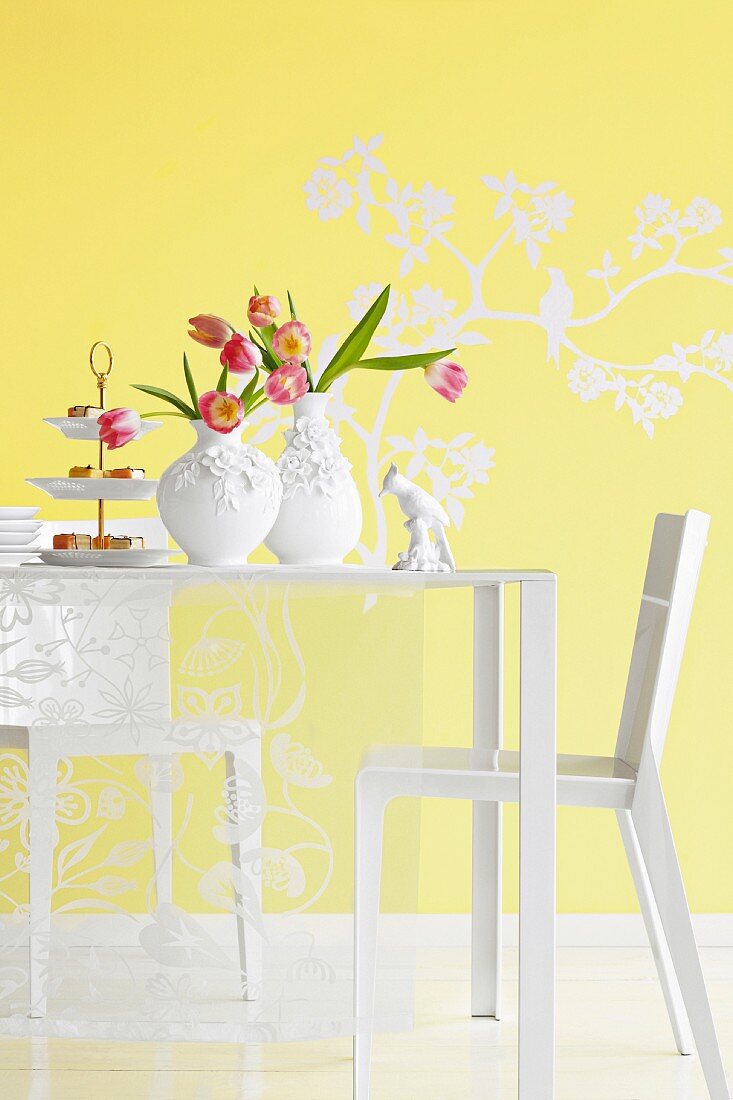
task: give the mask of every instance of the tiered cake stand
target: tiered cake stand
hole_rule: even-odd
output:
[[[97,501],[98,547],[104,546],[105,526],[105,502],[109,500],[122,501],[135,501],[148,500],[154,495],[158,483],[156,479],[46,477],[27,479],[28,483],[40,489],[55,499]],[[148,566],[164,563],[172,551],[161,549],[128,549],[64,550],[45,549],[37,553],[46,564],[115,566],[119,565]],[[92,417],[59,417],[44,420],[70,439],[98,442],[98,468],[103,471],[105,467],[105,445],[101,440],[97,420]],[[98,394],[98,407],[106,409],[107,383],[114,364],[111,349],[105,341],[97,341],[90,350],[90,367],[96,379]],[[98,368],[95,364],[95,354],[99,348],[105,349],[108,359],[106,368]],[[143,421],[142,435],[160,426],[160,421]]]

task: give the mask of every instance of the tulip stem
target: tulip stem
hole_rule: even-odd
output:
[[[305,368],[309,385],[309,389],[311,392],[315,392],[315,387],[312,373],[310,365],[307,357],[303,364],[304,368]]]

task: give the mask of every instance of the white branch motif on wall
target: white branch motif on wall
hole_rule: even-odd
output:
[[[323,222],[353,213],[362,232],[371,232],[375,213],[392,222],[383,239],[400,251],[399,277],[404,278],[439,249],[452,255],[467,275],[465,302],[459,303],[428,283],[405,294],[396,288],[375,343],[387,352],[401,353],[434,347],[488,344],[487,324],[508,323],[538,326],[547,334],[547,361],[564,369],[568,387],[584,403],[607,397],[618,411],[625,409],[651,439],[657,424],[677,414],[683,403],[683,387],[697,375],[733,391],[733,335],[711,326],[693,345],[673,341],[649,362],[619,362],[590,352],[584,345],[584,332],[603,321],[644,286],[681,275],[726,286],[733,286],[733,247],[718,247],[707,266],[687,261],[690,241],[711,235],[722,223],[721,210],[707,198],[695,197],[682,209],[674,209],[669,199],[649,194],[635,209],[636,226],[623,244],[631,253],[625,270],[608,249],[586,276],[603,284],[607,301],[586,316],[576,314],[574,293],[562,268],[547,267],[548,289],[528,309],[495,309],[487,299],[485,274],[500,252],[521,247],[531,268],[539,266],[543,247],[566,228],[575,203],[551,181],[533,185],[519,182],[511,171],[503,180],[489,174],[482,179],[492,200],[496,232],[478,259],[471,259],[451,241],[455,199],[429,182],[420,187],[396,182],[376,153],[382,137],[358,140],[340,157],[323,157],[304,187],[307,205]],[[423,475],[458,527],[462,521],[465,501],[473,496],[475,485],[488,482],[488,470],[494,465],[493,451],[468,432],[452,440],[432,439],[420,428],[411,440],[404,436],[383,438],[389,407],[401,377],[396,374],[385,383],[381,403],[373,423],[367,426],[344,401],[345,381],[336,386],[332,412],[336,428],[347,425],[365,445],[367,486],[374,501],[377,534],[373,545],[358,548],[367,564],[385,561],[387,527],[377,492],[385,465],[398,456],[408,476]],[[356,288],[348,307],[352,317],[359,318],[381,287],[376,283]],[[255,443],[271,435],[279,425],[278,412],[263,413]],[[659,255],[659,264],[643,273],[634,275],[634,263],[649,251]],[[318,363],[327,363],[339,340],[336,334],[325,340]]]

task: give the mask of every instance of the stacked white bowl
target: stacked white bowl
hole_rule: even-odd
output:
[[[10,565],[34,558],[40,546],[40,538],[43,522],[35,519],[40,508],[0,506],[0,565]]]

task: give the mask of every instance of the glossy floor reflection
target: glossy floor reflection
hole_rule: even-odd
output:
[[[245,1048],[219,1044],[142,1044],[52,1040],[1,1039],[2,1100],[276,1100],[348,1100],[351,1095],[350,1043],[344,1040],[303,1044],[276,1044]],[[649,951],[638,949],[562,949],[558,952],[558,1100],[706,1100],[707,1095],[697,1058],[677,1056]],[[416,1032],[378,1037],[375,1044],[374,1100],[516,1100],[516,950],[505,952],[505,1018],[500,1022],[469,1019],[468,953],[463,949],[432,949],[421,951],[417,990],[418,1016]],[[733,1080],[733,949],[704,949],[702,955],[729,1077]]]

